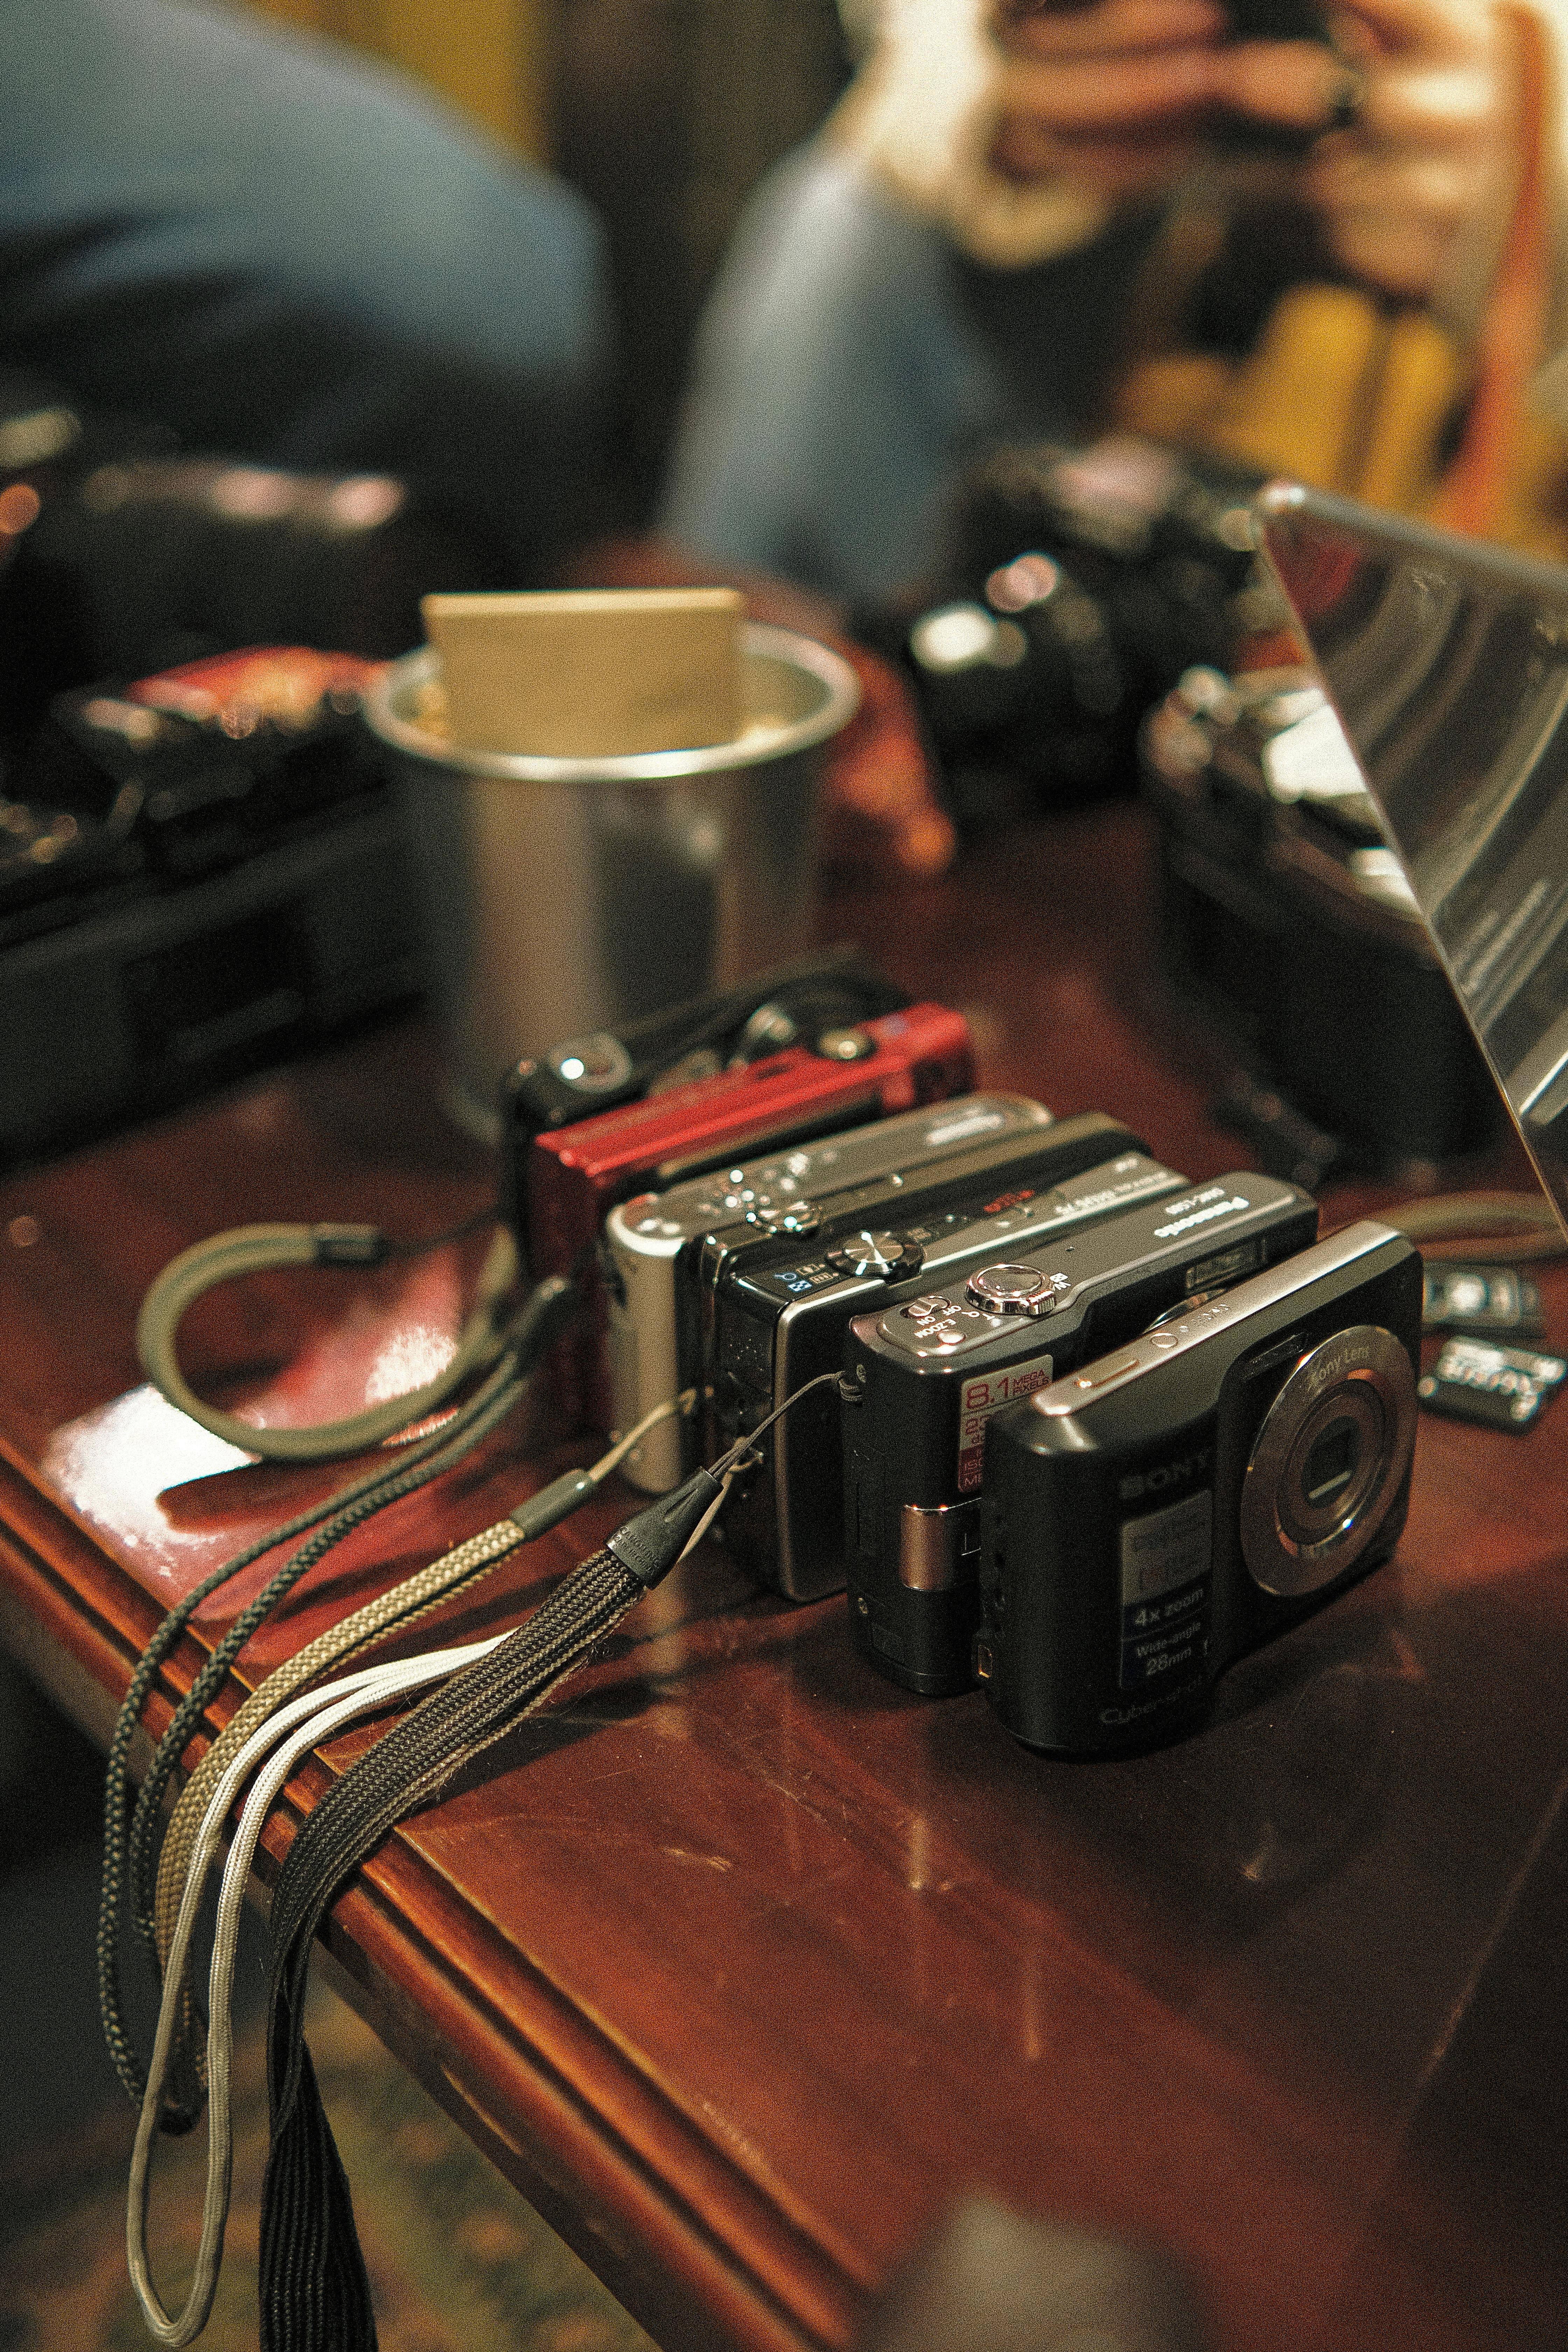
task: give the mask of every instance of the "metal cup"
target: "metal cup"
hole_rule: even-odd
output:
[[[469,1127],[494,1135],[499,1079],[521,1056],[738,982],[751,972],[800,955],[811,943],[821,749],[854,714],[859,693],[852,667],[827,647],[792,632],[750,624],[742,634],[746,725],[732,743],[617,757],[565,759],[463,751],[416,721],[420,693],[440,676],[438,655],[426,647],[393,664],[367,701],[368,722],[390,750],[425,933],[428,970],[453,1077],[454,1108]]]

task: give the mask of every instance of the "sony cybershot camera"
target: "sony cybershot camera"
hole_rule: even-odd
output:
[[[1185,1727],[1230,1662],[1287,1629],[1391,1554],[1406,1517],[1415,1437],[1422,1289],[1421,1256],[1402,1234],[1363,1221],[1182,1314],[1000,1412],[987,1432],[981,1521],[982,1626],[975,1638],[975,1669],[1003,1725],[1036,1748],[1089,1755],[1140,1745]]]
[[[1143,1151],[1140,1139],[1101,1113],[1063,1118],[1040,1132],[1024,1165],[1011,1139],[975,1145],[929,1171],[899,1171],[843,1194],[811,1235],[759,1235],[732,1226],[705,1243],[698,1269],[700,1309],[705,1319],[704,1360],[711,1392],[709,1443],[715,1454],[748,1433],[816,1376],[840,1370],[849,1319],[900,1303],[1007,1255],[1052,1220],[1073,1216],[1078,1178],[1096,1199],[1108,1190],[1107,1164]],[[759,1465],[737,1487],[724,1516],[724,1539],[753,1575],[799,1601],[842,1589],[845,1581],[842,1451],[837,1389],[829,1384],[804,1396],[758,1442]]]
[[[812,1236],[840,1212],[850,1194],[859,1209],[868,1186],[919,1196],[962,1154],[966,1171],[974,1171],[974,1148],[984,1144],[987,1180],[995,1191],[1011,1172],[1032,1169],[1052,1116],[1043,1106],[1021,1096],[966,1095],[787,1150],[767,1160],[724,1169],[659,1193],[642,1193],[610,1211],[600,1257],[607,1304],[606,1342],[614,1428],[629,1430],[658,1402],[707,1379],[699,1271],[705,1243],[716,1254],[772,1235]],[[647,1493],[665,1492],[697,1465],[701,1444],[692,1422],[668,1421],[652,1430],[623,1465],[623,1475]]]
[[[520,1181],[526,1189],[527,1261],[534,1278],[592,1265],[603,1223],[610,1208],[633,1193],[668,1186],[706,1171],[965,1091],[973,1085],[973,1052],[967,1025],[959,1013],[928,1002],[837,1029],[742,1066],[679,1086],[533,1139]],[[614,1415],[604,1349],[605,1311],[602,1289],[591,1273],[588,1307],[556,1366],[556,1387],[563,1412],[592,1427],[609,1428]]]
[[[980,1491],[987,1425],[999,1412],[1180,1305],[1225,1289],[1315,1240],[1317,1207],[1305,1192],[1271,1178],[1242,1172],[1194,1188],[1133,1154],[1101,1172],[1108,1181],[1047,1235],[973,1267],[966,1278],[850,1324],[844,1368],[861,1402],[844,1404],[846,1546],[851,1633],[858,1650],[892,1679],[926,1696],[947,1695],[973,1685],[973,1641],[979,1623]]]
[[[541,1135],[606,1113],[654,1093],[742,1066],[795,1045],[907,1006],[909,997],[869,968],[853,946],[840,945],[752,976],[736,987],[657,1010],[612,1032],[599,1031],[564,1041],[547,1055],[526,1056],[507,1074],[500,1087],[502,1213],[516,1234],[525,1262],[528,1255],[526,1171],[531,1144]]]

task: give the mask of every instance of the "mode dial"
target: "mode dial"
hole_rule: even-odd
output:
[[[920,1245],[893,1233],[865,1230],[847,1236],[825,1254],[827,1265],[838,1274],[858,1278],[895,1275],[904,1276],[919,1269],[924,1255]]]

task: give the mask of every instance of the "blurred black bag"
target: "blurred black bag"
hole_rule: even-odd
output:
[[[387,475],[323,476],[283,472],[226,457],[179,454],[162,433],[121,419],[93,416],[41,383],[0,372],[0,732],[12,736],[39,716],[56,692],[90,679],[132,677],[210,654],[258,644],[298,644],[375,657],[395,656],[422,640],[417,599],[426,591],[508,585],[500,543],[485,524]]]

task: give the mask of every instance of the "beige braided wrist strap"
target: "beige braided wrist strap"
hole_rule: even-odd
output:
[[[262,1724],[304,1686],[482,1580],[502,1558],[528,1539],[522,1528],[510,1517],[486,1528],[323,1633],[278,1668],[249,1695],[192,1772],[172,1814],[159,1857],[154,1928],[160,1964],[165,1963],[176,1926],[189,1866],[209,1800],[230,1762]],[[181,2022],[170,2060],[171,2089],[185,2097],[188,2112],[199,2112],[205,2074],[205,2053],[189,1986],[182,1990]]]
[[[153,1917],[158,1958],[165,1964],[174,1939],[189,1871],[208,1803],[229,1764],[265,1722],[309,1683],[479,1583],[509,1552],[545,1533],[583,1503],[651,1428],[668,1416],[689,1413],[697,1399],[690,1390],[655,1407],[588,1469],[564,1472],[500,1521],[480,1531],[321,1633],[278,1668],[250,1694],[197,1764],[174,1809],[160,1855]],[[181,1990],[180,2023],[167,2068],[172,2106],[194,2118],[201,2110],[205,2056],[188,1986]]]
[[[395,1631],[413,1622],[487,1574],[500,1559],[524,1541],[523,1531],[508,1518],[479,1533],[345,1619],[331,1626],[279,1667],[249,1695],[190,1775],[171,1817],[160,1854],[157,1886],[156,1933],[160,1960],[166,1958],[197,1832],[210,1797],[227,1765],[263,1722],[304,1686]]]

